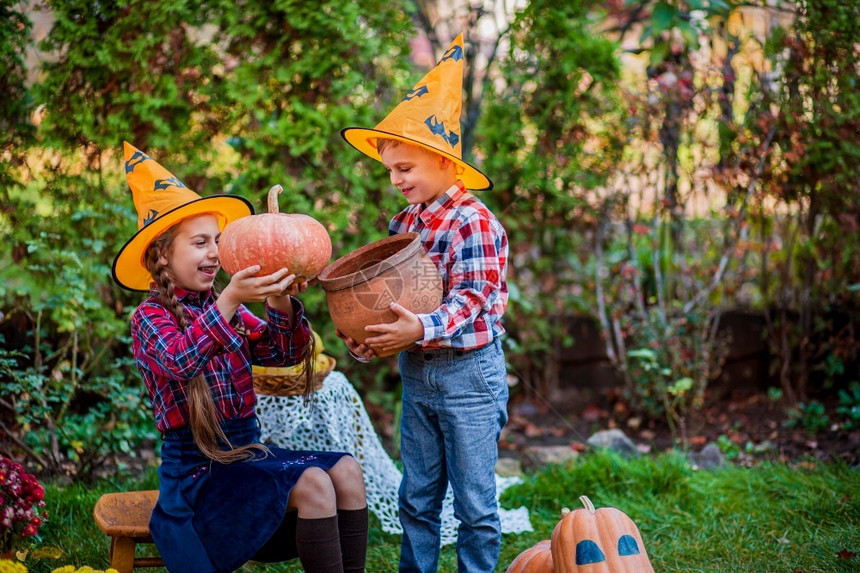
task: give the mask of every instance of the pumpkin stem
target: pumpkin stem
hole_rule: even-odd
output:
[[[570,509],[565,507],[561,509],[561,517],[563,518],[570,513]]]
[[[268,193],[267,202],[268,208],[268,212],[272,214],[278,214],[279,212],[278,201],[277,196],[284,190],[280,184],[275,184],[277,185],[272,186]]]
[[[580,502],[582,503],[585,508],[591,512],[595,512],[595,508],[593,504],[587,496],[583,495],[579,497]]]

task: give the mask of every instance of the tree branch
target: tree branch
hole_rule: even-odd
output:
[[[733,240],[726,248],[721,258],[718,268],[713,277],[709,286],[705,289],[701,291],[684,305],[684,313],[688,312],[696,305],[709,296],[720,284],[738,240],[747,238],[749,226],[741,226],[738,239]],[[748,186],[742,202],[738,218],[739,222],[745,221],[747,206],[750,197],[755,189],[760,178],[768,155],[769,148],[776,130],[776,124],[771,128],[766,138],[759,162],[753,179]]]

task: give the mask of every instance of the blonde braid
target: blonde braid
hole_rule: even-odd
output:
[[[236,448],[230,443],[221,426],[222,415],[217,409],[205,376],[201,373],[189,380],[187,392],[189,425],[195,443],[202,453],[212,460],[225,464],[253,458],[256,452],[270,453],[264,444],[255,443]],[[176,233],[175,226],[154,240],[146,251],[144,261],[156,285],[159,301],[176,319],[181,331],[185,331],[189,326],[189,317],[186,310],[176,297],[174,287],[175,278],[167,265],[161,263],[160,258],[169,254]],[[220,449],[219,442],[227,445],[228,450]]]

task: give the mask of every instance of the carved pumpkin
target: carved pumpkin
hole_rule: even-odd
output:
[[[535,545],[519,554],[511,563],[505,573],[554,573],[550,540],[542,540]]]
[[[595,509],[588,497],[581,495],[580,500],[585,508],[570,511],[566,509],[562,511],[562,518],[554,528],[551,539],[551,550],[555,570],[560,573],[653,573],[653,568],[650,563],[638,528],[629,517],[618,509],[608,507]]]
[[[277,197],[282,190],[281,185],[274,185],[268,193],[268,212],[241,218],[227,225],[222,232],[219,242],[219,257],[222,266],[227,273],[231,274],[255,264],[262,265],[258,276],[270,274],[284,267],[297,276],[296,280],[310,280],[316,277],[328,263],[332,250],[331,240],[324,226],[308,215],[279,213]]]

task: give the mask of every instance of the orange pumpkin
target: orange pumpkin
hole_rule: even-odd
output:
[[[542,540],[535,545],[519,554],[511,563],[505,573],[554,573],[550,540]]]
[[[633,521],[620,510],[607,507],[596,510],[587,496],[580,496],[580,500],[585,507],[573,511],[563,510],[562,518],[554,528],[551,539],[551,550],[555,570],[559,573],[653,573],[639,530]]]
[[[316,277],[328,263],[332,250],[331,240],[324,226],[308,215],[279,213],[277,197],[282,190],[281,185],[274,185],[268,193],[268,212],[241,218],[229,224],[223,229],[219,242],[219,256],[222,266],[227,273],[232,274],[255,264],[262,265],[258,276],[267,275],[285,267],[300,280],[310,280]]]

